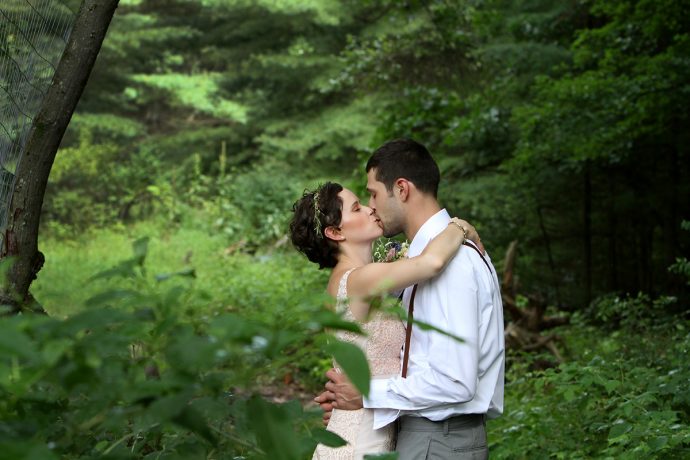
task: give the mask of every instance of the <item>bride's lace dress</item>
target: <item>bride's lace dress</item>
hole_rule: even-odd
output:
[[[319,444],[312,459],[327,460],[344,459],[342,460],[361,459],[366,454],[385,452],[393,450],[395,440],[394,425],[391,424],[378,430],[373,430],[373,411],[368,409],[350,411],[334,409],[327,428],[349,442],[347,445],[337,448],[330,448]],[[386,315],[380,312],[375,312],[366,323],[361,324],[366,336],[362,336],[348,331],[338,331],[336,335],[341,340],[356,344],[365,351],[373,379],[398,375],[400,371],[400,351],[404,341],[405,333],[404,326],[400,320]],[[344,318],[350,321],[355,321],[347,303],[347,280],[353,269],[346,272],[340,280],[336,301],[337,311],[345,311]]]

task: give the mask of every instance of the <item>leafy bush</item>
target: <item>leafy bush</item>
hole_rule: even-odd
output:
[[[608,334],[604,330],[578,323],[569,332],[569,345],[580,353],[572,360],[542,372],[528,372],[526,363],[513,362],[507,376],[506,395],[506,411],[502,417],[489,423],[492,458],[521,459],[559,458],[577,459],[596,458],[636,459],[641,458],[687,458],[690,454],[690,401],[687,390],[690,374],[686,364],[690,358],[690,322],[676,318],[647,330],[625,329]]]
[[[603,296],[596,300],[584,314],[594,321],[608,328],[617,328],[621,326],[627,329],[636,330],[644,330],[657,323],[668,321],[668,311],[670,306],[676,303],[676,297],[663,296],[653,300],[647,295],[639,292],[636,297],[627,296],[623,298],[614,294]]]
[[[59,236],[73,236],[93,227],[100,227],[151,215],[156,207],[158,199],[150,188],[162,170],[160,161],[152,152],[144,149],[129,150],[110,142],[95,142],[92,133],[86,129],[79,133],[79,141],[76,145],[60,149],[51,172],[43,210],[44,228]]]
[[[266,243],[277,239],[285,234],[293,203],[301,192],[299,184],[287,178],[277,179],[274,173],[279,169],[272,169],[268,167],[259,167],[242,174],[228,175],[219,179],[219,201],[220,207],[217,219],[215,223],[222,231],[235,240],[244,238],[256,244]]]
[[[232,242],[255,247],[274,242],[285,235],[293,204],[302,191],[301,181],[283,176],[276,178],[276,171],[288,171],[290,166],[279,164],[266,164],[246,170],[233,169],[225,173],[223,156],[219,160],[219,176],[206,175],[202,170],[200,156],[194,155],[183,169],[186,175],[181,180],[183,189],[177,191],[180,200],[188,207],[184,213],[204,228],[211,228],[222,233]]]
[[[267,315],[248,318],[223,309],[207,310],[204,297],[195,295],[189,284],[197,273],[190,269],[152,276],[147,271],[148,240],[143,239],[134,243],[134,256],[94,276],[92,280],[118,278],[129,279],[129,287],[101,292],[88,300],[86,310],[65,319],[23,316],[4,319],[0,324],[0,452],[13,458],[199,458],[228,459],[237,457],[290,459],[307,457],[318,441],[334,445],[343,442],[318,426],[318,414],[303,411],[299,403],[274,404],[260,397],[264,376],[323,347],[336,355],[354,382],[369,380],[364,355],[354,346],[332,340],[324,328],[358,330],[358,326],[343,321],[315,299],[302,299],[310,321],[287,321]]]
[[[690,260],[685,257],[677,257],[675,263],[669,267],[669,271],[679,275],[686,280],[687,284],[690,285]],[[690,221],[683,221],[681,226],[684,231],[690,231]]]

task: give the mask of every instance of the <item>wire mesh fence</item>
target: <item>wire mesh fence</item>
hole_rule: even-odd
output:
[[[65,0],[0,0],[0,212],[0,245],[3,241],[8,220],[8,211],[12,196],[16,175],[34,118],[49,87],[57,65],[66,45],[76,14],[76,7]]]

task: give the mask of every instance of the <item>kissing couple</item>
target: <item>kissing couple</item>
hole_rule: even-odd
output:
[[[486,418],[501,415],[503,407],[505,345],[502,305],[497,274],[474,228],[465,221],[451,217],[436,198],[441,175],[438,166],[424,146],[410,139],[398,139],[387,142],[373,153],[366,165],[369,205],[362,204],[352,191],[330,182],[304,194],[295,204],[290,234],[293,245],[321,268],[332,269],[326,291],[336,299],[336,308],[346,319],[360,323],[366,335],[343,331],[336,333],[339,339],[356,344],[365,352],[371,372],[370,394],[363,398],[337,366],[327,372],[325,391],[314,399],[322,407],[327,428],[347,441],[347,445],[337,448],[317,446],[313,459],[361,459],[366,455],[397,450],[400,459],[487,459]],[[373,242],[381,236],[392,237],[402,232],[411,241],[406,258],[387,263],[372,263]],[[408,313],[408,325],[379,311],[370,312],[369,300],[383,289],[403,290],[402,302]],[[434,330],[422,329],[410,321],[411,317],[459,337],[460,341]]]

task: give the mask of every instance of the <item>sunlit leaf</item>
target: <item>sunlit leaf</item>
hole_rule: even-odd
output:
[[[200,436],[213,445],[217,445],[217,439],[211,430],[207,421],[197,409],[189,405],[186,405],[179,414],[172,418],[172,421],[185,428],[189,429]]]
[[[142,297],[139,292],[129,289],[113,289],[95,295],[86,300],[85,305],[90,308],[97,307],[111,306],[119,302],[126,300],[138,299]]]
[[[187,268],[176,272],[155,274],[155,279],[159,282],[167,280],[174,277],[183,277],[196,278],[196,272],[194,268]]]
[[[327,328],[335,330],[343,330],[362,334],[361,326],[355,322],[343,320],[341,316],[332,311],[324,310],[316,313],[311,319],[319,324],[324,328]]]
[[[115,277],[122,277],[126,278],[135,276],[135,272],[134,270],[138,263],[137,259],[131,259],[124,261],[115,266],[105,270],[99,272],[92,276],[88,280],[89,282],[101,279],[107,279]]]
[[[633,428],[629,423],[625,422],[621,422],[614,425],[609,432],[609,441],[619,437],[628,432]]]
[[[11,322],[4,322],[0,324],[0,353],[4,356],[14,356],[29,359],[33,358],[36,353],[35,348],[35,344],[23,333],[14,328],[14,324]]]
[[[299,445],[293,431],[292,420],[285,409],[278,405],[267,402],[258,396],[253,396],[247,404],[249,422],[256,436],[259,446],[265,452],[265,458],[280,460],[292,460],[300,457]]]
[[[385,452],[387,453],[372,454],[368,454],[364,456],[364,460],[397,460],[399,456],[399,452]]]
[[[451,338],[460,343],[466,342],[465,340],[449,331],[443,329],[425,322],[421,321],[417,319],[413,318],[413,325],[418,327],[423,330],[437,332],[441,334]],[[398,317],[406,323],[408,316],[406,311],[400,308],[387,308],[383,310]]]
[[[132,246],[135,259],[138,265],[142,266],[148,253],[149,237],[145,237],[137,239],[133,242]]]
[[[364,352],[357,346],[351,343],[335,340],[326,345],[326,352],[332,354],[340,367],[341,367],[352,383],[362,395],[366,396],[369,392],[370,380],[370,376],[369,367]]]
[[[312,435],[315,440],[319,443],[329,447],[338,447],[346,445],[348,442],[335,433],[327,430],[323,428],[317,428],[312,431]]]

